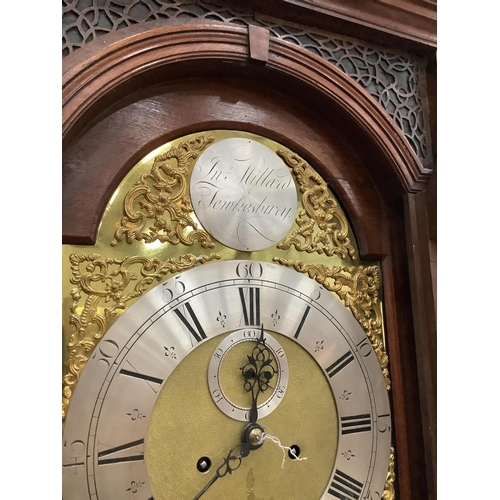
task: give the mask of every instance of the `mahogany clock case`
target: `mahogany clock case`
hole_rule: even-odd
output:
[[[97,51],[82,62],[75,57],[73,66],[67,61],[63,89],[63,244],[91,244],[95,241],[97,228],[107,201],[125,175],[144,155],[170,140],[186,134],[213,129],[234,129],[258,134],[280,142],[306,159],[322,176],[336,195],[352,223],[362,259],[381,261],[384,286],[383,293],[387,349],[390,361],[395,444],[397,451],[397,482],[400,499],[428,498],[425,474],[427,454],[433,455],[433,450],[424,448],[419,386],[424,382],[419,376],[410,284],[411,279],[406,242],[419,233],[409,229],[407,221],[418,223],[418,214],[411,212],[410,199],[426,188],[430,171],[415,166],[419,163],[407,146],[401,146],[401,135],[386,116],[365,104],[366,96],[333,67],[325,77],[312,69],[317,60],[294,49],[304,59],[301,71],[294,71],[298,56],[282,62],[284,47],[270,45],[270,63],[255,62],[248,57],[248,34],[245,28],[225,26],[225,34],[218,26],[197,24],[197,30],[177,30],[185,44],[200,42],[198,36],[203,27],[205,44],[187,55],[180,49],[163,49],[163,59],[154,54],[155,65],[136,48],[123,42],[119,48]],[[101,66],[112,62],[116,68],[106,82]],[[151,31],[139,34],[139,42],[152,44]],[[171,31],[159,28],[158,36],[172,35]],[[322,88],[325,79],[329,81],[330,88]],[[78,87],[79,79],[88,83]]]

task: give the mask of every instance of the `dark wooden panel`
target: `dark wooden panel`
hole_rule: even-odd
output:
[[[433,270],[431,261],[435,261],[435,255],[431,255],[433,247],[429,239],[426,192],[407,195],[405,208],[409,261],[410,279],[415,335],[417,370],[419,380],[420,396],[422,411],[422,424],[426,431],[422,436],[425,443],[425,455],[427,466],[428,484],[434,499],[437,489],[436,481],[437,461],[436,453],[437,443],[437,389],[436,385],[437,371],[436,318],[433,279]]]
[[[397,476],[401,499],[416,500],[431,499],[427,487],[427,465],[425,455],[419,387],[421,382],[418,375],[410,292],[410,278],[406,256],[402,247],[406,237],[403,202],[402,200],[387,207],[388,239],[388,254],[382,263],[384,281],[385,320],[390,372],[392,383],[393,414],[397,457]]]
[[[390,46],[422,54],[431,53],[437,45],[437,5],[423,0],[333,0],[248,0],[248,4],[257,11],[305,25],[316,26],[327,31]],[[236,7],[239,0],[224,0],[227,4]]]
[[[218,78],[201,81],[197,79],[138,92],[113,106],[87,127],[66,149],[63,156],[63,226],[64,242],[87,244],[95,240],[96,229],[108,199],[126,173],[148,152],[171,139],[185,134],[213,128],[233,128],[261,134],[283,143],[312,163],[337,193],[341,202],[351,214],[362,252],[370,258],[380,257],[384,252],[383,236],[376,230],[378,220],[382,217],[379,197],[368,172],[344,137],[330,125],[281,94],[243,82]],[[150,97],[143,96],[151,93],[158,94]]]

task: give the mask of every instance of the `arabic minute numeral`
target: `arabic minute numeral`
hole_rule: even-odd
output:
[[[168,303],[177,296],[182,294],[185,292],[186,288],[185,284],[179,279],[181,275],[174,277],[173,282],[172,280],[166,281],[168,282],[163,283],[163,291],[162,298],[164,302]]]
[[[71,470],[75,476],[78,472],[78,467],[84,465],[85,461],[85,443],[81,440],[75,440],[68,446],[66,446],[66,442],[64,442],[64,448],[71,451],[71,455],[67,463],[63,463],[62,467]]]
[[[359,343],[357,345],[359,353],[365,358],[369,356],[373,351],[371,344],[368,338],[365,338]]]
[[[92,359],[96,364],[102,373],[109,371],[113,360],[117,355],[119,351],[119,347],[117,343],[112,340],[103,340],[98,344],[96,352],[92,355]]]
[[[261,278],[263,273],[263,267],[260,263],[256,262],[249,263],[251,264],[245,263],[239,263],[236,268],[236,273],[238,277],[243,279],[250,278],[255,278],[253,279]]]
[[[314,294],[311,294],[311,298],[316,301],[321,297],[321,292],[323,288],[324,287],[318,287],[318,288]]]
[[[383,417],[390,419],[390,414],[385,414],[383,415],[379,415],[378,418],[378,429],[380,433],[390,432],[391,428],[391,427],[389,424],[380,422],[380,419],[385,418]]]

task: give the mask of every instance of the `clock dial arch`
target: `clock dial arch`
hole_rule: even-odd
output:
[[[364,332],[348,310],[332,294],[312,280],[289,269],[270,263],[251,261],[229,261],[202,266],[180,274],[150,291],[117,320],[98,345],[82,375],[72,401],[64,432],[63,465],[65,498],[106,499],[134,490],[147,500],[154,495],[148,475],[145,444],[150,416],[162,385],[178,365],[199,346],[213,338],[246,327],[250,317],[244,309],[239,290],[246,289],[259,290],[260,298],[259,318],[266,330],[290,338],[317,361],[329,383],[337,408],[338,441],[336,454],[322,499],[339,497],[346,481],[352,498],[370,498],[370,494],[383,492],[390,451],[390,408],[384,381],[377,358]],[[75,456],[75,448],[81,455]]]

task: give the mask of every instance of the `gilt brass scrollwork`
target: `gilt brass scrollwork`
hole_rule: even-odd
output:
[[[395,451],[393,447],[391,447],[390,457],[389,462],[389,467],[385,484],[384,492],[381,500],[394,500],[396,497],[394,484],[395,480]]]
[[[200,241],[202,248],[213,248],[214,244],[209,235],[204,229],[200,229],[192,217],[193,209],[190,199],[187,193],[187,175],[191,168],[194,161],[205,148],[214,141],[213,137],[198,136],[181,143],[178,147],[172,147],[165,153],[155,157],[151,171],[140,178],[126,195],[123,204],[124,215],[111,243],[112,247],[124,239],[130,244],[135,240],[142,240],[147,243],[158,240],[163,243],[191,245],[196,241]]]
[[[190,254],[186,254],[177,259],[170,259],[163,262],[158,259],[150,259],[140,256],[121,258],[104,258],[97,254],[71,254],[69,258],[72,277],[69,281],[76,287],[71,290],[71,304],[69,322],[75,330],[69,337],[65,376],[63,378],[63,390],[62,413],[64,419],[69,405],[75,384],[78,382],[80,375],[99,340],[105,333],[110,319],[117,316],[120,310],[125,310],[128,302],[144,294],[154,284],[163,280],[165,275],[177,273],[202,263],[220,259],[219,254],[197,256]]]
[[[301,193],[302,207],[296,219],[298,228],[289,236],[284,239],[277,247],[286,251],[293,245],[298,251],[314,252],[329,256],[336,255],[343,259],[349,257],[352,261],[356,260],[356,254],[348,236],[349,225],[346,218],[340,209],[335,199],[330,195],[327,185],[316,171],[305,161],[294,153],[278,149],[277,153],[292,171],[294,175]]]
[[[388,357],[385,351],[382,328],[382,307],[379,297],[379,291],[381,283],[379,267],[375,266],[336,266],[330,267],[320,264],[306,263],[296,260],[291,260],[275,257],[274,261],[286,266],[293,268],[297,271],[308,275],[337,295],[351,312],[362,327],[370,340],[375,351],[383,373],[387,389],[389,390],[391,386],[388,368]]]

